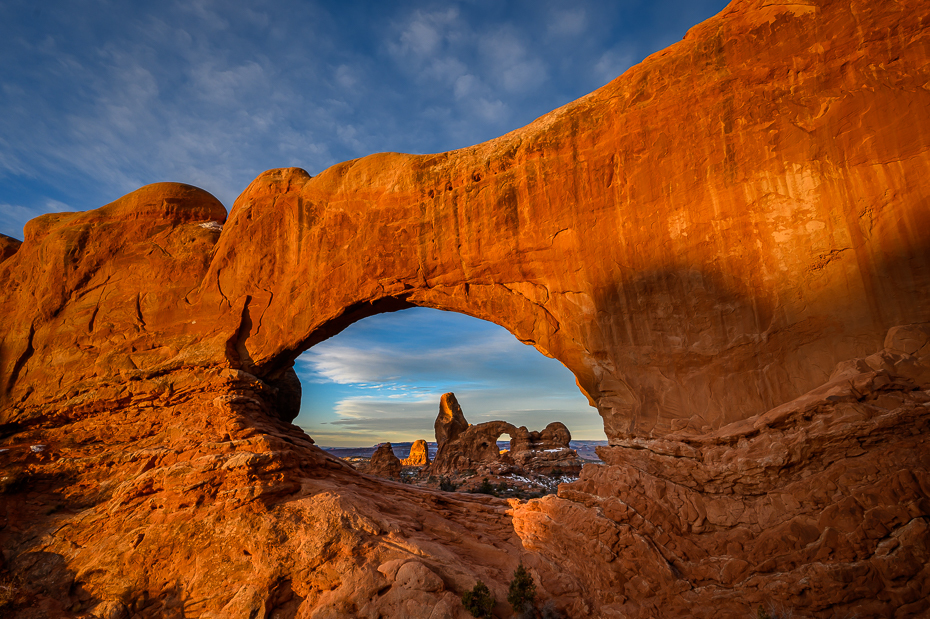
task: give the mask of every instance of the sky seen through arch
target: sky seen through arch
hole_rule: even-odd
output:
[[[320,445],[354,447],[389,441],[434,440],[433,425],[439,409],[440,395],[454,391],[469,423],[503,420],[538,431],[554,420],[566,423],[575,439],[605,440],[601,418],[576,386],[574,375],[557,360],[546,357],[533,347],[524,344],[499,325],[460,314],[425,308],[412,309],[366,317],[332,338],[314,346],[299,357],[295,365],[303,390],[301,413],[295,421]]]

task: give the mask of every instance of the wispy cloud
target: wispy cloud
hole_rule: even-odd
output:
[[[571,9],[557,9],[552,12],[550,20],[547,27],[548,33],[557,37],[574,37],[584,33],[588,24],[587,19],[587,13],[584,8],[575,7]]]
[[[8,205],[2,232],[21,236],[20,220],[43,212],[47,198],[84,208],[98,207],[146,183],[173,180],[201,185],[228,205],[256,175],[267,168],[296,165],[315,173],[340,161],[379,151],[438,152],[486,140],[517,127],[605,83],[663,42],[679,39],[688,27],[723,7],[725,0],[665,0],[655,3],[600,3],[578,0],[568,7],[554,0],[503,3],[451,1],[438,6],[424,0],[366,5],[363,12],[356,5],[287,0],[271,5],[244,1],[181,0],[156,3],[45,2],[40,5],[14,0],[5,4],[0,38],[0,203]]]

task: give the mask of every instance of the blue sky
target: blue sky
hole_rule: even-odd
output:
[[[433,425],[438,412],[441,394],[454,391],[470,424],[501,419],[539,431],[551,421],[562,421],[572,430],[574,438],[605,439],[600,418],[575,385],[574,376],[560,363],[523,344],[502,327],[464,315],[425,308],[416,308],[394,313],[376,315],[354,324],[338,335],[311,348],[298,359],[296,366],[303,387],[302,410],[297,422],[320,444],[331,446],[366,446],[385,441],[434,440]]]
[[[314,174],[341,161],[381,151],[440,152],[485,141],[518,127],[607,83],[644,57],[680,39],[690,27],[724,9],[724,0],[505,1],[497,0],[362,2],[168,0],[142,3],[102,0],[0,1],[0,232],[21,239],[23,223],[41,213],[95,208],[150,182],[179,181],[203,187],[228,206],[257,174],[274,167],[299,166]],[[373,347],[392,343],[395,330],[373,328]],[[333,382],[330,388],[348,390],[350,383]],[[479,327],[458,325],[450,328],[465,332]]]

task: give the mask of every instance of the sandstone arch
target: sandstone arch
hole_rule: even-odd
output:
[[[712,70],[702,82],[683,88],[696,57],[681,53],[660,54],[607,86],[496,140],[454,152],[432,155],[378,154],[334,166],[315,177],[293,167],[261,174],[235,202],[222,228],[215,243],[158,258],[151,271],[178,273],[186,251],[183,280],[160,292],[166,305],[183,306],[184,332],[196,345],[183,342],[132,364],[146,372],[175,357],[203,365],[232,365],[275,382],[301,351],[367,314],[417,305],[461,312],[496,323],[566,365],[603,417],[607,437],[709,431],[784,403],[826,380],[837,362],[877,350],[888,327],[930,319],[930,219],[925,186],[912,172],[929,164],[922,126],[930,95],[916,85],[923,75],[888,70],[889,85],[869,95],[845,90],[847,58],[825,56],[809,47],[803,17],[786,20],[778,34],[795,57],[822,67],[816,78],[791,87],[817,103],[788,114],[777,102],[783,83],[757,74],[757,63],[728,63],[726,84],[741,83],[738,94],[726,94]],[[192,189],[160,183],[86,214],[44,216],[30,224],[25,245],[1,268],[23,287],[9,299],[12,328],[1,352],[7,402],[25,373],[42,372],[43,329],[52,329],[67,299],[37,298],[30,290],[43,277],[42,292],[68,281],[80,297],[133,252],[146,252],[173,228],[223,218],[221,206]],[[161,350],[175,337],[177,313],[159,311],[128,323]],[[76,263],[84,279],[75,279],[70,262],[35,271],[36,251],[112,257],[95,271],[85,258]],[[150,283],[143,278],[117,289],[127,307],[145,295]],[[733,36],[758,26],[738,11],[724,22]],[[105,243],[90,232],[110,228],[118,238]],[[147,201],[163,204],[142,214],[125,215]],[[920,48],[900,52],[922,67]],[[843,123],[853,112],[862,120],[855,129]],[[882,140],[861,141],[867,132],[880,132]],[[690,38],[675,49],[698,49]],[[22,347],[32,337],[37,357]],[[116,247],[126,237],[138,247]]]
[[[928,612],[928,423],[930,287],[930,78],[926,7],[916,0],[788,3],[736,0],[721,14],[603,88],[496,141],[441,155],[382,154],[340,164],[314,177],[295,169],[270,171],[256,179],[229,212],[206,192],[172,182],[147,186],[95,211],[42,216],[28,224],[22,245],[0,238],[0,417],[4,470],[26,471],[27,492],[5,484],[8,525],[0,530],[3,555],[50,586],[74,580],[97,601],[160,612],[174,604],[218,616],[237,616],[294,602],[308,614],[324,607],[346,617],[363,608],[387,616],[407,599],[434,608],[481,579],[503,584],[521,557],[572,616],[671,614],[740,617],[775,593],[808,614],[825,617],[841,611],[919,616]],[[410,304],[460,311],[495,322],[566,364],[598,407],[613,446],[557,497],[515,506],[412,490],[358,476],[318,450],[279,416],[289,362],[303,349],[364,315]],[[396,575],[413,556],[443,581],[412,591]],[[48,589],[43,604],[76,603],[70,592]]]

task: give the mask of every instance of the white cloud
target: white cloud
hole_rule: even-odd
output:
[[[508,108],[500,99],[491,100],[484,98],[480,98],[475,100],[471,101],[470,106],[472,113],[486,121],[494,123],[504,120],[508,114]]]
[[[539,87],[548,77],[546,67],[543,62],[537,59],[531,59],[524,61],[516,62],[504,68],[500,72],[500,82],[505,89],[511,92],[524,92]]]
[[[358,79],[356,75],[356,70],[348,65],[342,64],[337,67],[334,73],[334,75],[336,82],[342,89],[349,90],[354,90],[358,83]]]
[[[502,28],[481,37],[479,49],[486,58],[489,73],[492,80],[507,91],[513,93],[523,92],[541,85],[548,77],[546,65],[542,60],[530,54],[518,36],[509,28]]]
[[[584,32],[587,25],[586,11],[582,8],[577,8],[566,10],[558,10],[554,11],[547,29],[550,35],[562,37],[571,37],[579,35]]]
[[[469,344],[429,350],[399,350],[395,348],[363,347],[335,343],[331,340],[321,343],[303,355],[300,362],[309,365],[316,374],[338,384],[363,384],[368,385],[396,380],[400,377],[412,377],[419,380],[433,380],[438,376],[472,373],[496,355],[504,356],[509,350],[524,346],[505,332],[499,334],[483,337]]]
[[[449,31],[458,24],[459,12],[456,7],[451,7],[445,10],[429,12],[419,11],[414,12],[405,25],[401,26],[401,31],[397,43],[388,44],[392,53],[402,56],[412,56],[421,60],[429,58],[439,50],[444,40],[455,37]]]

